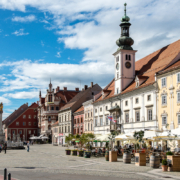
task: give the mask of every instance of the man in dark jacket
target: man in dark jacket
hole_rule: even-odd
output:
[[[7,146],[6,142],[4,145],[4,150],[6,155]]]

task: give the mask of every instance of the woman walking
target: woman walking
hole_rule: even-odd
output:
[[[5,142],[4,149],[6,155],[7,145]]]

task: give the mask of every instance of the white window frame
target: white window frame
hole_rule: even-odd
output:
[[[95,119],[95,125],[97,128],[97,119]]]
[[[140,110],[136,110],[135,113],[135,118],[136,122],[140,122]],[[139,117],[137,119],[137,114],[139,114]],[[139,120],[138,121],[138,119],[139,119]]]
[[[178,124],[180,124],[180,114],[177,115]]]
[[[166,77],[162,77],[164,78],[161,78],[161,85],[162,89],[164,87],[166,87]]]
[[[162,125],[166,125],[167,123],[167,116],[162,116]],[[166,119],[166,123],[163,122],[165,122],[164,119]]]
[[[23,119],[27,118],[26,117],[26,115],[23,115]]]
[[[19,126],[19,122],[16,122],[16,126]]]
[[[180,73],[177,73],[177,83],[180,83]]]
[[[180,92],[177,92],[177,102],[180,103]],[[178,96],[179,96],[179,97],[178,98]]]
[[[147,95],[147,101],[151,101],[151,95]]]
[[[161,99],[162,101],[162,105],[167,105],[167,95],[162,95]],[[165,98],[164,100],[163,98],[164,96]],[[165,100],[165,103],[164,101]]]
[[[152,121],[153,119],[153,113],[152,109],[148,108],[150,109],[147,109],[147,117],[148,121]]]
[[[109,120],[107,116],[106,118],[106,125],[110,124],[109,123]]]
[[[128,123],[129,123],[129,112],[125,112],[125,122]],[[127,119],[128,116],[128,121]]]
[[[103,126],[103,117],[100,117],[100,126]]]

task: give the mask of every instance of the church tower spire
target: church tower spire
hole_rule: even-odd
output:
[[[133,50],[133,48],[131,47],[134,43],[134,40],[130,37],[129,36],[129,29],[131,25],[130,22],[129,24],[130,19],[126,14],[126,8],[127,4],[125,2],[124,7],[124,15],[121,20],[121,24],[119,25],[121,28],[121,36],[116,42],[116,43],[119,47],[118,50],[120,49]]]
[[[125,2],[124,7],[124,16],[122,17],[120,25],[121,29],[121,34],[120,38],[116,41],[116,44],[119,46],[116,52],[113,54],[115,59],[115,92],[113,93],[117,94],[121,93],[135,78],[135,53],[138,52],[132,49],[134,48],[130,47],[134,44],[134,40],[130,37],[129,38],[130,32],[129,34],[129,29],[131,25],[129,21],[130,21],[130,19],[127,15],[127,11],[126,8],[127,4]]]

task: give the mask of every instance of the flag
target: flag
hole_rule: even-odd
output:
[[[111,121],[115,123],[117,121],[113,119],[113,116],[107,116],[107,118]]]

